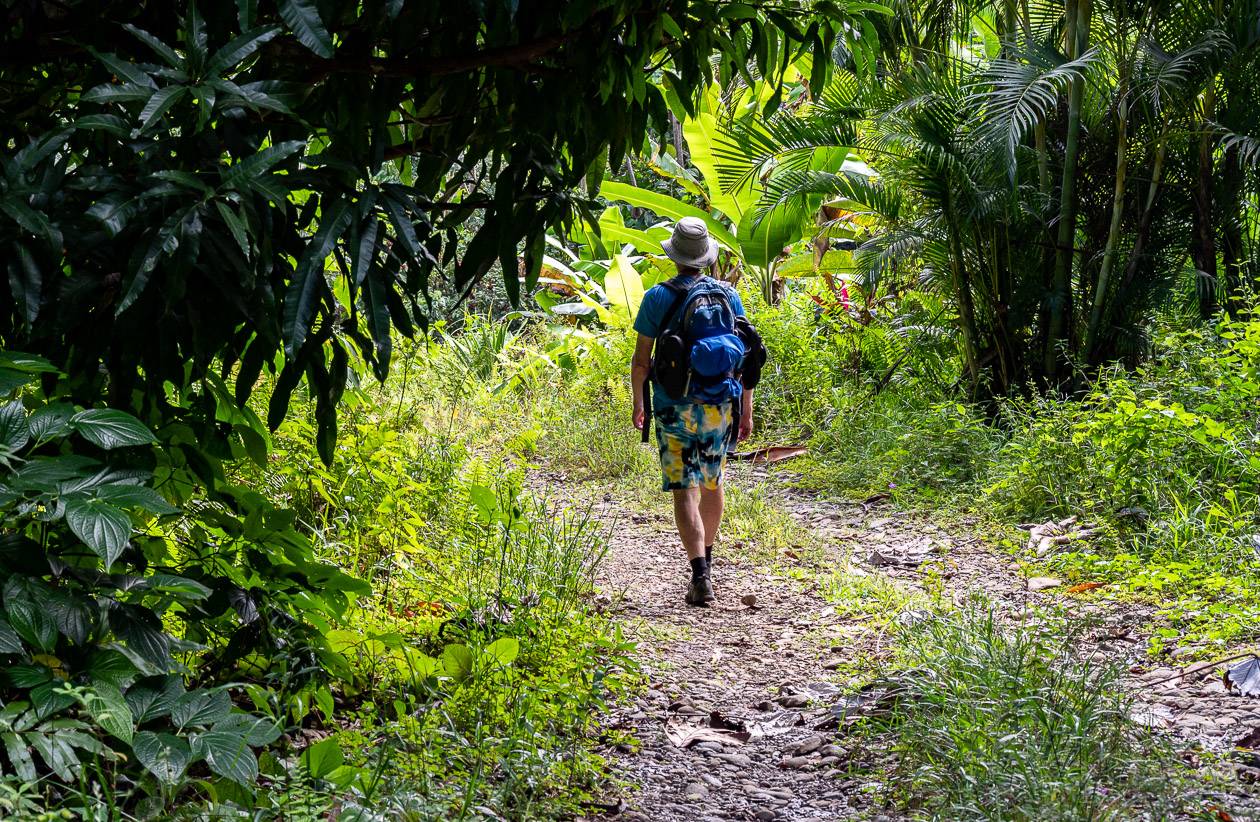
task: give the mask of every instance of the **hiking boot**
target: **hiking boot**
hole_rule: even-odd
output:
[[[716,599],[710,578],[707,574],[702,576],[693,576],[685,597],[687,604],[694,606],[706,606]]]

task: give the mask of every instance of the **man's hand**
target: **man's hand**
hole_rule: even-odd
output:
[[[738,441],[742,442],[749,438],[753,432],[753,418],[751,412],[742,415],[739,422]]]
[[[645,423],[645,411],[643,403],[636,403],[632,413],[632,421],[633,425],[636,430],[642,431]]]

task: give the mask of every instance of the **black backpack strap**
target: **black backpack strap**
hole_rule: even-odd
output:
[[[653,346],[653,361],[655,358],[655,350],[656,342],[665,331],[690,292],[691,286],[684,286],[674,281],[678,278],[672,278],[661,284],[675,294],[675,298],[663,316]],[[641,442],[645,443],[649,442],[649,429],[652,425],[653,415],[652,383],[653,377],[651,366],[644,381],[643,390],[645,408],[644,423],[641,433]]]
[[[658,331],[657,339],[668,329],[671,322],[679,309],[685,301],[692,288],[699,283],[699,279],[694,283],[684,286],[675,281],[679,278],[672,278],[661,284],[666,288],[675,293],[676,297],[674,301],[663,316]]]

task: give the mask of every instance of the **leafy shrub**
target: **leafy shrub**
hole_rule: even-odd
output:
[[[501,443],[519,440],[524,419],[503,407],[503,399],[535,390],[526,384],[496,394],[490,381],[461,377],[464,354],[443,342],[423,349],[402,370],[412,376],[353,393],[354,405],[343,410],[338,462],[327,468],[314,455],[315,428],[302,413],[295,415],[275,434],[276,451],[263,481],[275,502],[291,506],[322,554],[372,580],[375,592],[326,626],[325,637],[340,659],[331,687],[313,684],[288,699],[289,720],[327,729],[343,760],[313,781],[291,758],[271,763],[277,783],[254,807],[279,805],[295,795],[317,807],[357,808],[368,816],[443,819],[494,812],[506,818],[549,818],[571,814],[606,771],[589,738],[596,715],[625,688],[633,672],[626,645],[612,625],[590,608],[595,570],[605,551],[606,533],[588,514],[561,509],[529,494],[519,465]],[[495,374],[513,367],[512,351],[496,359]]]
[[[308,541],[294,530],[292,516],[246,488],[227,486],[211,498],[186,466],[190,457],[206,458],[177,426],[155,433],[131,414],[109,409],[82,409],[52,393],[28,387],[42,376],[46,385],[57,385],[55,369],[37,358],[9,353],[0,355],[4,391],[26,393],[0,407],[0,571],[3,577],[0,653],[5,657],[0,714],[8,771],[28,783],[41,779],[46,802],[96,801],[79,789],[88,774],[110,786],[132,785],[109,801],[151,813],[166,807],[194,774],[231,791],[252,785],[259,769],[253,749],[276,742],[282,729],[273,719],[236,709],[226,683],[266,672],[264,679],[281,691],[293,682],[320,678],[332,650],[310,623],[344,613],[350,595],[365,593],[364,584],[313,558]]]

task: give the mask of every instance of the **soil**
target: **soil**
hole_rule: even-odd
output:
[[[855,672],[875,670],[891,656],[888,622],[921,618],[913,609],[899,614],[840,612],[819,593],[818,568],[843,568],[851,574],[879,574],[907,592],[929,589],[958,603],[979,590],[1011,621],[1034,618],[1041,603],[1071,608],[1090,624],[1080,651],[1098,663],[1124,665],[1136,696],[1134,718],[1172,737],[1190,756],[1230,750],[1238,740],[1260,727],[1260,702],[1227,693],[1215,674],[1178,676],[1184,668],[1153,665],[1145,654],[1150,608],[1064,593],[1056,584],[1036,592],[1011,555],[969,532],[967,521],[946,527],[916,513],[896,510],[885,500],[858,502],[828,501],[789,487],[790,474],[762,466],[739,465],[730,481],[746,487],[755,484],[815,536],[823,556],[798,557],[789,547],[771,564],[752,546],[718,543],[712,574],[719,600],[709,608],[692,608],[682,603],[689,572],[665,498],[647,512],[607,494],[592,504],[597,515],[610,526],[610,550],[599,579],[602,598],[637,644],[647,689],[605,721],[610,739],[627,740],[608,749],[622,788],[609,813],[620,821],[901,819],[882,804],[883,787],[863,774],[862,750],[838,730],[835,706],[845,704]],[[1216,767],[1229,773],[1230,795],[1220,797],[1234,819],[1260,819],[1260,801],[1246,786],[1260,771],[1241,761]],[[1152,687],[1145,682],[1171,677],[1172,681]]]

